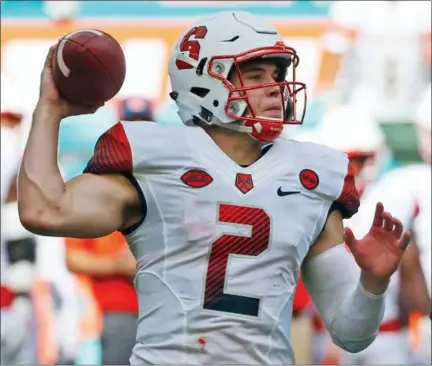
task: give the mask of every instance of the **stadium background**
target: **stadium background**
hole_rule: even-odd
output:
[[[119,96],[142,95],[155,101],[157,107],[156,120],[162,123],[180,123],[174,108],[167,98],[168,93],[167,60],[175,41],[192,19],[201,15],[224,9],[233,9],[253,11],[272,18],[287,41],[295,47],[302,56],[304,66],[298,78],[307,82],[309,97],[313,100],[313,92],[316,81],[320,57],[318,40],[325,28],[328,2],[301,1],[270,1],[264,6],[258,2],[245,3],[241,2],[211,1],[196,5],[186,1],[111,1],[102,3],[95,1],[80,2],[76,22],[56,25],[48,17],[42,1],[3,1],[2,6],[2,21],[1,48],[2,72],[9,74],[19,86],[19,91],[25,93],[26,104],[31,108],[37,95],[37,88],[40,71],[48,47],[64,34],[74,29],[92,27],[101,29],[113,35],[122,44],[127,60],[127,77]],[[97,127],[104,121],[111,123],[116,119],[109,106],[94,115],[74,118],[62,125],[62,137],[61,150],[79,152],[87,155],[82,159],[86,161],[95,139],[106,126]],[[81,126],[85,126],[87,143],[85,150],[82,141]],[[75,132],[81,135],[79,144],[72,142]],[[308,114],[308,118],[313,119],[312,107]],[[82,167],[75,168],[72,175]]]
[[[117,97],[142,96],[154,101],[156,122],[164,124],[181,123],[172,104],[168,98],[169,84],[167,73],[167,61],[174,42],[192,20],[202,15],[221,10],[245,10],[265,16],[274,23],[288,44],[296,49],[302,60],[297,79],[307,83],[309,104],[303,127],[292,127],[293,134],[300,128],[304,131],[313,131],[334,96],[330,90],[317,96],[316,88],[319,83],[319,70],[322,59],[322,37],[329,24],[329,8],[332,1],[269,1],[263,2],[209,1],[91,1],[71,2],[17,1],[1,1],[1,72],[12,79],[26,113],[23,131],[23,144],[28,130],[32,110],[37,99],[40,72],[48,47],[55,43],[62,35],[79,28],[97,28],[112,34],[121,44],[126,55],[127,69],[126,81]],[[93,115],[68,118],[61,126],[59,153],[62,170],[67,179],[81,172],[92,153],[94,145],[99,135],[118,119],[114,100]],[[381,126],[392,153],[389,163],[382,167],[382,172],[402,164],[419,160],[412,121],[407,120],[396,124],[388,123]],[[73,14],[74,21],[52,20],[62,14]]]
[[[140,95],[153,100],[156,106],[155,120],[161,123],[180,123],[173,104],[168,100],[169,82],[167,75],[167,59],[176,39],[194,18],[217,11],[227,9],[247,10],[267,17],[272,20],[288,44],[295,48],[301,56],[301,64],[297,77],[308,85],[308,96],[309,104],[303,128],[314,128],[332,96],[330,92],[315,99],[315,90],[318,80],[322,53],[321,38],[329,23],[328,14],[331,1],[268,1],[264,4],[258,2],[210,1],[203,2],[189,1],[108,1],[103,3],[96,1],[78,1],[75,21],[70,23],[52,22],[44,1],[1,1],[2,28],[1,37],[1,61],[2,73],[8,74],[18,86],[27,109],[31,110],[36,100],[39,74],[48,47],[64,34],[78,28],[99,28],[113,35],[122,44],[127,60],[127,73],[126,80],[118,97]],[[73,155],[84,154],[83,160],[87,160],[88,153],[101,131],[116,118],[110,105],[93,115],[72,118],[62,125],[61,142],[60,148],[64,158],[74,149]],[[410,121],[393,126],[385,125],[384,130],[391,148],[395,150],[397,163],[417,160],[415,141]],[[74,137],[76,133],[80,134],[80,142],[77,147]],[[81,165],[71,170],[71,175],[81,169]],[[67,10],[73,5],[63,5]],[[83,125],[87,133],[82,135]],[[87,143],[83,144],[83,136]]]

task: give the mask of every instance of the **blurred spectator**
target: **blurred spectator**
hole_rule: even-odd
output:
[[[81,6],[81,1],[76,1],[69,0],[67,1],[43,1],[43,9],[45,13],[49,16],[49,18],[56,22],[62,23],[70,21],[76,18],[79,13]]]
[[[132,349],[135,344],[136,330],[136,324],[138,309],[137,298],[132,280],[136,269],[136,262],[122,234],[116,232],[107,236],[96,239],[74,239],[68,238],[66,242],[66,261],[68,269],[77,274],[89,276],[95,298],[102,313],[103,319],[103,327],[101,339],[102,347],[102,364],[128,364]]]
[[[60,350],[59,339],[59,329],[57,325],[57,316],[62,304],[54,284],[43,277],[37,264],[37,248],[36,237],[25,229],[20,222],[16,201],[2,206],[2,233],[8,254],[8,264],[2,275],[2,281],[5,288],[2,292],[8,293],[9,302],[2,302],[2,319],[1,326],[2,350],[1,354],[4,364],[54,364],[59,361]]]
[[[154,117],[153,108],[152,102],[147,99],[143,97],[128,97],[118,101],[118,107],[119,119],[125,121],[154,121]]]

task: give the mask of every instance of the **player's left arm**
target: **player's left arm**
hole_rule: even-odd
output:
[[[349,352],[355,353],[363,350],[369,346],[374,340],[384,313],[384,293],[388,285],[390,276],[377,276],[375,271],[360,269],[361,256],[355,251],[356,258],[351,254],[343,243],[348,238],[344,232],[343,219],[351,217],[359,208],[359,196],[355,187],[354,177],[348,171],[340,198],[335,202],[327,220],[324,230],[316,242],[311,248],[303,265],[302,272],[304,282],[334,342],[340,347]],[[382,218],[384,213],[377,209],[377,220]],[[376,251],[379,251],[378,245],[374,245]],[[380,227],[384,224],[381,220]]]
[[[381,293],[385,291],[386,285],[378,285],[379,291],[375,295],[370,289],[366,290],[365,280],[361,280],[361,270],[343,243],[343,233],[342,214],[338,211],[333,211],[330,215],[324,230],[317,242],[313,245],[302,267],[302,272],[304,283],[310,294],[321,317],[335,344],[347,351],[354,353],[362,351],[370,345],[376,337],[379,325],[384,313],[384,297]]]

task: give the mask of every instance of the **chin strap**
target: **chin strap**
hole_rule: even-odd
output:
[[[246,122],[245,125],[252,127],[252,132],[250,133],[251,137],[263,142],[271,142],[279,137],[283,130],[283,124],[279,122]]]
[[[271,120],[263,122],[251,122],[247,121],[242,123],[238,121],[233,123],[222,123],[218,121],[214,123],[221,127],[235,131],[244,133],[248,133],[251,137],[259,141],[264,142],[270,142],[274,141],[278,137],[279,137],[283,130],[283,124],[279,122],[272,122]]]

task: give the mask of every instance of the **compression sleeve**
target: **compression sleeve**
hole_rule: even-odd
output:
[[[385,295],[374,295],[365,291],[360,282],[360,269],[352,256],[344,246],[340,244],[307,261],[303,265],[302,275],[305,284],[335,344],[347,351],[353,353],[360,352],[369,346],[377,336],[378,328],[383,317],[385,307],[384,303]]]

